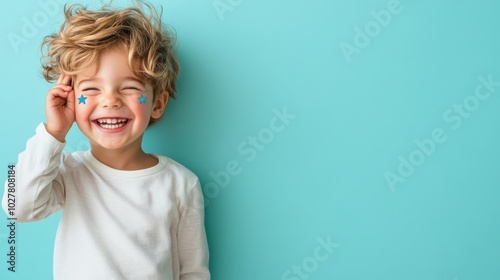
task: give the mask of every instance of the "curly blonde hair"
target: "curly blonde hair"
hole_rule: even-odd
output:
[[[62,72],[74,77],[78,74],[96,63],[101,53],[117,44],[123,44],[128,51],[128,62],[135,75],[152,83],[155,101],[160,92],[167,91],[170,97],[175,98],[176,90],[176,80],[180,70],[174,49],[175,39],[161,21],[161,17],[151,5],[140,1],[136,1],[136,6],[122,9],[113,9],[110,2],[99,10],[93,11],[84,6],[76,4],[64,8],[65,20],[58,33],[50,35],[45,37],[41,46],[43,74],[44,78],[50,82],[56,80]],[[148,8],[149,16],[143,11],[142,4]],[[139,67],[132,66],[139,61]]]

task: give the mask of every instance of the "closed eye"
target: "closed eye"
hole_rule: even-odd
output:
[[[88,96],[95,96],[99,94],[100,94],[100,90],[98,88],[94,88],[90,87],[91,88],[84,88],[82,89],[82,93]]]
[[[123,94],[128,94],[135,95],[141,93],[142,93],[143,90],[140,89],[136,87],[126,87],[122,89]]]

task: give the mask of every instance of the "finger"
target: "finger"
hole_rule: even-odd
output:
[[[63,99],[65,100],[68,96],[68,91],[58,90],[50,90],[47,96],[47,101],[50,101],[58,99]]]
[[[61,73],[58,78],[57,83],[58,84],[62,83],[63,77],[64,79],[64,74]]]
[[[63,78],[61,83],[64,85],[69,85],[69,80],[70,82],[71,77],[72,76],[68,75],[65,74]]]
[[[66,106],[73,111],[74,111],[75,103],[75,93],[73,90],[69,92],[68,93],[66,101]]]
[[[72,89],[72,87],[68,85],[58,84],[54,86],[49,90],[54,90],[71,91]]]
[[[57,81],[56,85],[69,85],[69,81],[71,80],[71,76],[63,73],[61,73]]]
[[[56,98],[48,98],[46,102],[46,107],[48,108],[52,108],[64,106],[67,102],[66,101],[67,99],[59,97],[54,97]]]
[[[56,98],[52,100],[48,100],[46,103],[46,108],[59,108],[65,105],[66,103],[66,99],[60,98]]]
[[[52,88],[48,91],[48,94],[60,93],[62,92],[66,93],[72,90],[73,89],[66,87],[68,86],[61,85],[57,85],[59,86],[56,86]]]

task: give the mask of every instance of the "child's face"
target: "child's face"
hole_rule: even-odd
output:
[[[75,93],[75,114],[78,127],[88,138],[92,148],[115,150],[116,149],[140,149],[143,134],[149,123],[150,117],[159,118],[163,112],[168,96],[164,99],[163,95],[153,101],[153,90],[151,84],[137,78],[128,65],[127,53],[124,48],[116,47],[105,51],[100,57],[97,72],[95,65],[77,76],[73,85]]]

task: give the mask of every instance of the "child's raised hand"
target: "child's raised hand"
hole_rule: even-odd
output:
[[[69,84],[71,80],[71,76],[65,74],[61,74],[58,79],[57,84],[49,90],[46,99],[46,113],[47,121],[46,130],[60,142],[65,142],[65,137],[75,120],[75,96],[73,88]]]

